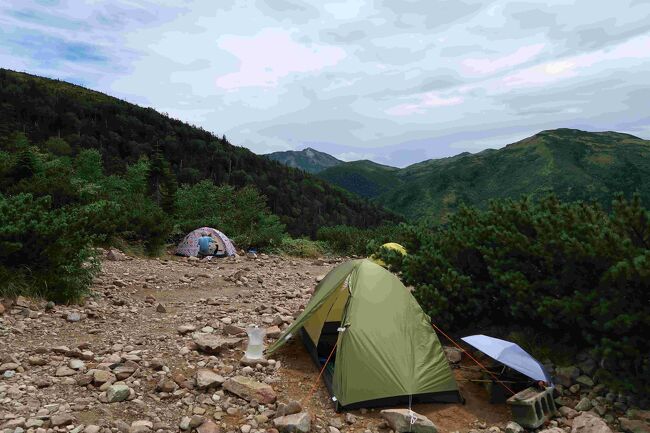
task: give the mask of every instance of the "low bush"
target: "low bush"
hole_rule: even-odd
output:
[[[277,247],[272,250],[275,253],[294,257],[309,258],[317,258],[327,254],[327,245],[321,241],[315,241],[303,238],[295,238],[285,237]]]
[[[545,336],[569,339],[576,347],[594,347],[603,358],[612,360],[640,380],[635,385],[650,389],[650,367],[648,359],[650,342],[650,214],[642,207],[638,196],[629,201],[620,197],[614,202],[612,214],[607,214],[597,205],[582,203],[562,203],[551,196],[537,202],[528,199],[494,201],[486,211],[463,207],[444,227],[411,227],[403,238],[409,255],[403,258],[381,252],[381,257],[401,275],[405,283],[416,287],[415,296],[435,322],[448,329],[466,329],[470,323],[476,331],[493,324],[512,329],[521,326],[531,327]]]

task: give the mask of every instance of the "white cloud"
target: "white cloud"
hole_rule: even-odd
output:
[[[216,82],[218,87],[228,90],[235,90],[242,87],[273,87],[278,84],[278,80],[293,73],[301,73],[318,71],[324,68],[335,65],[345,57],[345,51],[337,47],[318,45],[305,45],[295,42],[289,33],[279,29],[266,29],[251,37],[229,35],[223,36],[217,41],[217,46],[235,56],[239,63],[237,71],[228,73],[217,77]]]
[[[0,4],[0,60],[3,66],[73,81],[175,115],[259,152],[308,146],[351,158],[363,157],[403,165],[421,158],[446,156],[462,151],[497,146],[544,129],[565,126],[649,134],[647,79],[650,74],[650,2],[623,0],[615,2],[559,1],[460,0],[452,2],[420,1],[364,1],[236,0],[213,2],[193,0],[51,0],[48,6],[36,0],[6,0]]]

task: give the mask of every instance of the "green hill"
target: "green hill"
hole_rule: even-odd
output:
[[[326,153],[317,151],[311,148],[307,148],[301,151],[288,151],[274,152],[269,154],[263,155],[269,159],[279,162],[287,166],[300,169],[309,173],[316,174],[328,168],[336,166],[344,162]]]
[[[339,186],[347,190],[367,198],[374,198],[400,185],[402,181],[398,176],[399,170],[398,168],[383,165],[367,160],[359,160],[361,161],[346,162],[322,171],[317,176]]]
[[[498,150],[491,149],[475,154],[466,153],[450,158],[426,161],[401,169],[396,175],[400,181],[396,187],[384,193],[376,199],[378,203],[412,218],[428,217],[439,221],[458,208],[461,203],[485,207],[490,199],[505,198],[516,198],[522,195],[539,196],[551,191],[564,200],[596,201],[608,208],[614,195],[619,192],[630,194],[638,191],[644,203],[650,202],[650,142],[628,134],[613,132],[588,132],[571,129],[558,129],[541,132],[533,136]]]
[[[50,137],[61,137],[67,144],[62,147],[73,156],[83,149],[96,149],[100,151],[107,174],[124,173],[128,165],[134,164],[143,156],[152,156],[157,149],[161,151],[180,183],[195,184],[204,179],[237,187],[252,185],[265,195],[271,211],[279,216],[292,235],[315,235],[317,229],[324,225],[346,224],[361,227],[372,226],[399,218],[377,205],[351,194],[309,174],[257,155],[242,147],[232,145],[225,138],[159,113],[150,108],[144,108],[107,95],[68,83],[4,69],[0,69],[0,148],[15,131],[24,132],[32,143],[42,147]]]

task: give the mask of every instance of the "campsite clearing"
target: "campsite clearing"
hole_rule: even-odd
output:
[[[308,301],[318,276],[326,273],[341,261],[320,261],[261,256],[257,259],[229,258],[205,262],[190,258],[104,260],[90,297],[84,306],[57,306],[51,311],[34,302],[29,308],[13,307],[0,316],[0,344],[19,366],[15,375],[0,382],[0,394],[6,393],[0,416],[30,419],[45,408],[53,414],[69,412],[84,425],[122,426],[146,419],[166,431],[178,431],[179,425],[198,417],[222,420],[230,430],[252,424],[253,430],[270,428],[270,412],[220,389],[219,380],[237,375],[245,375],[272,386],[279,402],[299,401],[309,394],[318,373],[302,343],[295,339],[273,354],[274,364],[256,367],[245,367],[239,363],[243,346],[236,341],[241,335],[241,327],[253,322],[271,329],[291,323]],[[466,404],[427,404],[414,406],[414,410],[429,417],[444,432],[461,431],[499,426],[503,430],[510,418],[507,406],[489,404],[487,392],[478,384],[465,381],[470,373],[455,368],[454,372]],[[383,431],[379,410],[352,410],[356,418],[353,424],[345,424],[345,414],[335,414],[324,385],[320,382],[313,396],[304,405],[313,417],[312,431],[326,431],[328,424],[342,423],[341,431]],[[214,334],[223,340],[215,341],[216,355],[197,351],[193,333]],[[198,390],[186,389],[200,370],[211,367],[218,374],[210,377],[210,388]],[[129,389],[101,384],[113,376],[123,380]],[[67,321],[70,312],[79,312],[80,321]]]

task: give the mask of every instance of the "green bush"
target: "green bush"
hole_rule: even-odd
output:
[[[324,242],[301,238],[294,239],[286,236],[277,247],[272,250],[275,253],[294,257],[309,258],[317,258],[321,257],[327,253],[327,246]]]
[[[24,294],[38,296],[57,301],[66,301],[78,299],[84,294],[98,268],[90,248],[94,237],[84,229],[101,213],[102,206],[95,206],[75,208],[53,208],[50,197],[35,198],[30,194],[21,194],[11,197],[0,194],[0,271],[0,295],[9,296]]]
[[[337,254],[346,255],[367,255],[372,253],[383,244],[389,242],[394,242],[401,243],[405,233],[405,226],[401,225],[385,225],[367,229],[342,225],[337,226],[320,228],[317,233],[317,239],[328,244],[329,248]]]
[[[491,325],[513,328],[528,326],[545,335],[568,339],[577,347],[595,347],[601,356],[614,360],[634,374],[645,377],[642,386],[650,387],[650,367],[647,363],[650,340],[650,305],[647,301],[650,288],[650,217],[636,196],[631,202],[619,197],[615,202],[610,216],[597,205],[581,203],[561,203],[553,195],[538,202],[525,199],[493,202],[486,211],[463,207],[444,227],[412,227],[405,236],[405,246],[410,254],[399,261],[394,255],[383,257],[396,270],[400,272],[405,283],[416,287],[415,295],[431,317],[444,328],[462,330],[472,323],[476,331]]]
[[[178,234],[182,235],[199,227],[205,226],[214,227],[232,238],[236,245],[241,248],[257,247],[261,248],[279,245],[284,235],[284,227],[280,222],[278,217],[270,213],[265,203],[265,198],[252,187],[245,187],[237,190],[230,186],[216,186],[210,181],[203,181],[192,186],[184,185],[177,192],[177,208],[175,219]]]

